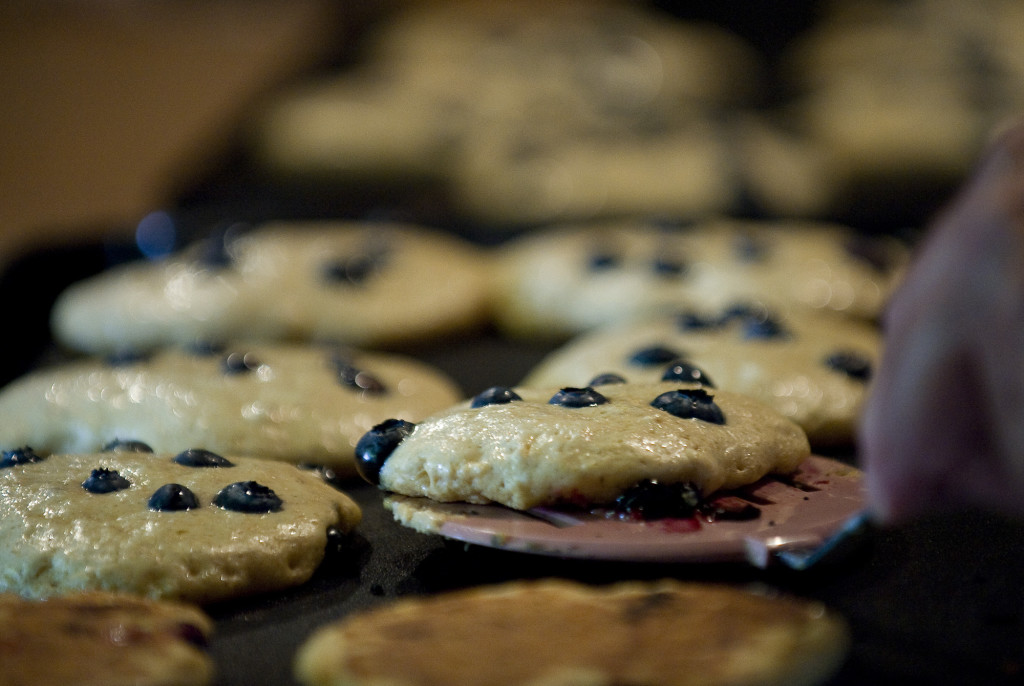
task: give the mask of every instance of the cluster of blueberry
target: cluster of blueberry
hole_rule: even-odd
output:
[[[3,451],[0,455],[0,469],[9,468],[17,466],[39,462],[44,458],[36,453],[31,447],[26,446],[22,447]]]
[[[681,331],[711,330],[724,328],[739,323],[741,337],[745,340],[770,339],[786,339],[792,335],[780,322],[762,307],[740,303],[726,308],[718,317],[712,317],[689,311],[680,312],[676,318],[676,324]]]
[[[321,276],[326,283],[357,286],[363,285],[370,277],[383,269],[387,263],[391,249],[387,242],[377,237],[373,237],[360,249],[347,256],[335,258],[324,263],[321,269]],[[206,238],[197,241],[194,247],[196,264],[209,269],[223,269],[234,268],[235,262],[233,243],[239,237],[250,231],[254,227],[244,222],[232,222],[218,227],[214,227]]]
[[[343,386],[372,395],[382,395],[388,392],[386,385],[376,376],[354,364],[352,360],[342,353],[337,351],[330,354],[328,365],[334,369],[338,382]],[[258,369],[263,362],[252,352],[232,351],[226,352],[224,346],[208,341],[187,345],[188,352],[200,356],[219,356],[220,370],[227,375],[240,375],[250,373]],[[113,356],[108,356],[105,361],[112,366],[123,367],[146,361],[149,356],[132,352],[126,352]]]
[[[213,500],[214,505],[226,510],[250,513],[264,513],[280,511],[283,503],[273,490],[255,481],[241,481],[232,483],[220,490]],[[148,500],[148,507],[155,511],[176,511],[193,509],[199,507],[199,500],[188,487],[176,483],[169,483],[158,488]],[[82,484],[83,489],[92,494],[106,494],[130,488],[132,484],[116,470],[101,467],[93,470],[90,475]],[[234,467],[233,463],[220,455],[204,449],[189,449],[173,457],[173,462],[186,467],[205,468]],[[0,455],[0,469],[39,462],[45,459],[28,446],[3,451]],[[152,449],[142,441],[118,440],[106,445],[103,452],[126,451],[130,452],[153,453]]]
[[[667,278],[685,277],[690,269],[687,262],[679,257],[663,253],[658,253],[650,258],[649,268],[656,275]],[[596,272],[622,268],[624,258],[612,250],[593,250],[587,258],[587,267],[589,271]]]
[[[382,395],[388,392],[386,385],[378,378],[369,372],[361,369],[343,356],[339,354],[331,357],[331,364],[335,370],[338,381],[344,386],[372,395]]]
[[[624,491],[607,509],[619,518],[631,520],[686,519],[698,516],[707,521],[746,521],[760,518],[761,510],[750,502],[734,496],[705,499],[695,484],[689,482],[675,483],[665,483],[652,479],[645,479]]]
[[[357,443],[355,451],[358,472],[368,483],[379,484],[379,472],[387,459],[395,449],[415,428],[415,424],[406,420],[388,419],[372,428]],[[652,400],[650,405],[682,419],[692,419],[717,424],[724,424],[726,420],[721,408],[715,403],[713,396],[702,388],[681,388],[664,392]],[[608,398],[593,387],[596,383],[583,387],[566,387],[559,390],[549,399],[548,404],[571,408],[581,408],[597,406],[610,402]],[[469,403],[472,408],[522,401],[522,397],[511,388],[504,386],[493,386],[476,395]],[[679,361],[673,368],[691,371],[679,373],[687,380],[705,378],[702,371]],[[594,379],[601,384],[622,383],[626,381],[617,375],[605,374]]]
[[[682,312],[676,316],[676,324],[681,331],[709,330],[721,328],[740,321],[740,334],[744,340],[769,339],[785,339],[793,336],[782,324],[768,314],[742,306],[729,308],[719,317],[711,317],[691,312]],[[646,367],[671,363],[662,380],[696,381],[706,386],[714,387],[706,375],[684,359],[686,353],[664,345],[651,345],[633,351],[627,359],[631,366]],[[871,361],[861,353],[845,350],[837,350],[821,360],[826,367],[845,374],[856,380],[866,381],[870,379],[872,370]],[[699,376],[690,377],[691,373]]]
[[[254,481],[243,481],[232,483],[220,490],[213,500],[214,506],[227,510],[246,513],[266,513],[279,511],[283,504],[281,499],[269,488]],[[200,506],[198,499],[190,489],[179,484],[172,483],[161,486],[151,497],[148,502],[149,509],[156,511],[172,511],[193,509]]]
[[[322,270],[322,275],[326,283],[341,285],[361,286],[372,276],[382,270],[387,263],[388,253],[387,245],[371,244],[361,251],[357,251],[349,256],[335,259],[325,264]]]

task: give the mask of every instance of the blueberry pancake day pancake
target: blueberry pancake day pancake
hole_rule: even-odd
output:
[[[561,338],[628,318],[679,307],[722,308],[740,300],[758,302],[779,310],[803,309],[822,310],[865,319],[877,318],[899,278],[907,257],[906,246],[892,238],[862,236],[841,225],[791,222],[764,222],[718,219],[687,225],[637,219],[552,227],[506,243],[498,254],[494,288],[495,316],[503,331],[518,336]]]
[[[213,621],[198,608],[189,604],[155,600],[124,594],[101,592],[83,592],[41,601],[24,599],[13,594],[0,594],[0,683],[7,685],[26,684],[41,686],[201,686],[214,682],[214,660],[206,651],[207,640],[213,631]]]
[[[555,155],[596,142],[629,137],[633,128],[659,128],[647,122],[665,113],[696,110],[710,120],[710,109],[752,100],[762,64],[754,49],[737,36],[710,23],[683,22],[632,3],[587,0],[492,2],[471,1],[406,3],[362,37],[360,64],[316,79],[308,79],[268,100],[255,119],[250,140],[255,159],[273,174],[290,178],[321,177],[337,183],[350,178],[425,178],[452,183],[447,200],[480,223],[531,223],[548,216],[544,195],[560,196],[570,183],[547,176],[548,168],[531,165],[512,186],[498,172],[516,164],[515,150],[526,154],[540,146]],[[480,142],[496,129],[518,131],[506,154]],[[530,170],[545,178],[532,185],[525,177]],[[677,181],[676,194],[693,198]],[[637,160],[643,151],[631,149],[626,154]],[[619,191],[619,195],[642,197],[640,192]],[[583,189],[580,202],[596,193]],[[620,183],[620,187],[637,188],[640,184]],[[629,167],[641,173],[649,167]],[[653,145],[646,152],[662,153]],[[595,181],[593,173],[580,179]]]
[[[162,345],[246,338],[260,340],[318,340],[364,346],[416,341],[477,324],[485,316],[487,272],[483,255],[465,240],[417,226],[366,222],[278,222],[251,228],[232,227],[162,259],[124,264],[70,286],[57,299],[50,317],[55,340],[73,349],[100,354],[152,348]]]
[[[5,450],[0,457],[0,591],[41,598],[87,590],[120,591],[153,598],[207,602],[294,586],[306,582],[324,558],[330,538],[351,531],[361,519],[361,510],[349,497],[326,483],[319,475],[290,464],[223,455],[195,448],[178,454],[145,452],[145,445],[126,442],[122,448],[94,454],[40,454],[27,447]]]
[[[710,391],[696,384],[679,382],[641,383],[596,383],[591,388],[489,388],[468,401],[415,424],[390,419],[369,431],[356,448],[357,464],[364,478],[393,493],[445,502],[498,503],[520,511],[543,505],[608,505],[628,490],[648,481],[669,486],[687,484],[699,495],[750,484],[770,473],[791,473],[810,453],[807,437],[796,424],[755,399],[724,391]]]
[[[397,354],[365,352],[330,346],[267,343],[230,345],[203,349],[163,349],[148,356],[115,360],[87,358],[33,371],[0,389],[0,446],[30,445],[44,452],[92,452],[119,438],[138,438],[159,451],[176,452],[199,444],[218,452],[329,466],[341,476],[355,475],[352,450],[361,435],[376,423],[393,416],[414,421],[453,404],[463,397],[456,384],[440,371],[417,360]]]
[[[853,442],[858,419],[869,389],[871,374],[880,359],[883,338],[873,324],[828,314],[795,312],[783,316],[758,307],[737,306],[714,312],[686,310],[607,327],[581,334],[544,358],[521,383],[529,386],[584,385],[597,374],[614,373],[633,381],[659,381],[665,378],[699,380],[706,386],[747,394],[759,399],[802,426],[814,447],[848,445]]]
[[[603,684],[640,684],[652,686],[810,686],[824,681],[842,665],[850,642],[846,622],[817,602],[720,585],[671,581],[642,582],[626,581],[596,587],[566,580],[546,579],[475,587],[422,598],[410,598],[350,616],[320,629],[299,649],[295,672],[303,686],[436,686],[575,686]]]

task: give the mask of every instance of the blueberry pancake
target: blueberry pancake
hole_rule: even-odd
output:
[[[708,389],[695,382],[626,383],[606,378],[586,387],[520,388],[492,387],[468,401],[414,424],[392,419],[377,425],[361,439],[356,451],[360,474],[386,491],[444,502],[497,503],[519,510],[548,505],[605,506],[629,491],[650,482],[669,488],[687,488],[696,497],[752,483],[770,473],[791,473],[810,453],[806,435],[797,425],[760,402],[746,396]]]
[[[579,336],[546,356],[521,383],[528,386],[585,385],[598,374],[613,373],[633,381],[658,381],[664,379],[701,379],[706,386],[752,395],[803,427],[815,448],[849,445],[853,441],[856,427],[882,347],[882,337],[875,325],[823,313],[793,313],[782,315],[756,307],[737,306],[715,311],[686,310],[602,328]]]
[[[413,225],[327,221],[268,223],[248,230],[236,227],[211,236],[163,259],[122,265],[72,285],[59,296],[52,311],[52,330],[57,341],[75,350],[103,354],[145,350],[164,345],[236,339],[308,341],[312,340],[365,346],[417,341],[477,324],[485,316],[487,272],[485,259],[475,247],[456,237]]]
[[[791,122],[834,158],[834,165],[850,186],[851,204],[863,198],[889,205],[914,203],[914,193],[946,193],[968,175],[998,123],[1020,116],[1024,79],[1024,43],[1019,39],[1024,21],[1024,5],[1014,0],[987,0],[969,5],[931,0],[909,0],[897,3],[851,0],[825,5],[817,22],[785,47],[779,62],[779,75],[793,95],[786,109]]]
[[[463,397],[452,380],[435,368],[403,355],[357,351],[331,346],[268,343],[213,346],[201,349],[163,349],[147,356],[111,359],[89,358],[37,370],[13,381],[0,391],[0,446],[30,445],[44,452],[93,452],[117,438],[140,438],[159,451],[176,452],[198,444],[219,452],[330,466],[341,476],[355,474],[351,451],[362,434],[376,423],[393,416],[414,421],[452,404]]]
[[[387,73],[400,73],[408,82],[451,92],[467,100],[482,114],[528,119],[531,115],[552,118],[558,113],[586,109],[610,117],[634,114],[650,107],[672,107],[693,102],[719,106],[750,101],[756,94],[760,63],[758,53],[739,36],[711,22],[687,21],[620,0],[569,0],[557,3],[530,0],[514,3],[467,0],[456,2],[423,2],[405,6],[365,40],[367,61]],[[549,110],[535,108],[547,102]]]
[[[253,121],[251,143],[257,161],[277,176],[339,180],[358,178],[425,178],[445,184],[455,210],[479,220],[517,225],[551,218],[548,199],[530,196],[530,190],[566,181],[553,175],[531,184],[528,175],[545,171],[536,165],[519,168],[515,179],[505,179],[499,172],[516,164],[514,153],[538,142],[555,157],[572,149],[585,149],[598,131],[604,144],[624,138],[664,114],[696,109],[707,120],[711,109],[752,100],[762,65],[756,51],[738,36],[708,22],[688,22],[626,2],[599,0],[489,2],[471,1],[405,4],[363,37],[361,63],[327,77],[302,83],[270,99]],[[630,170],[642,174],[649,168],[636,163],[646,151],[671,165],[655,183],[667,188],[676,169],[693,170],[698,162],[673,165],[654,139],[650,145],[627,152]],[[497,154],[480,140],[496,130],[516,130],[509,154]],[[624,164],[623,155],[587,156],[571,166],[587,181],[585,165],[592,160]],[[637,203],[643,196],[635,183],[619,194]],[[673,176],[677,194],[683,181],[703,181],[698,175]],[[584,189],[572,199],[581,206],[595,194]],[[629,177],[620,174],[603,185],[611,194],[618,191],[613,182]],[[603,209],[592,203],[582,208],[589,213]],[[684,153],[707,146],[686,145]],[[620,210],[618,202],[603,211]]]
[[[887,238],[862,236],[845,227],[832,224],[746,221],[721,219],[686,225],[639,219],[564,226],[542,230],[507,243],[498,255],[494,288],[495,316],[503,330],[518,337],[564,338],[595,327],[654,312],[686,306],[702,308],[725,307],[739,300],[763,303],[774,308],[828,311],[863,319],[877,318],[899,278],[908,255],[905,245]]]
[[[213,682],[214,665],[205,648],[214,623],[198,608],[188,604],[153,600],[125,594],[86,592],[41,601],[27,600],[11,594],[0,594],[0,683],[42,686],[203,686]]]
[[[846,623],[817,602],[720,585],[671,581],[644,582],[626,581],[604,586],[590,586],[565,580],[544,579],[463,589],[429,597],[405,599],[342,619],[317,631],[299,650],[295,672],[303,686],[349,685],[427,686],[440,683],[452,686],[577,686],[585,684],[641,684],[648,686],[806,686],[826,681],[842,664],[850,642]]]
[[[638,216],[696,218],[740,212],[775,217],[819,217],[834,201],[839,185],[828,155],[814,143],[763,116],[739,115],[712,117],[699,108],[687,109],[680,107],[667,112],[653,112],[629,126],[558,122],[538,125],[534,120],[480,126],[466,134],[451,181],[462,210],[475,218],[492,224],[540,226],[558,222],[583,222],[603,218]]]
[[[328,180],[335,183],[356,180],[376,180],[392,184],[398,179],[410,182],[443,178],[449,170],[444,161],[450,156],[452,143],[458,140],[471,112],[461,98],[402,76],[375,70],[345,72],[301,83],[279,94],[266,104],[253,127],[252,148],[259,165],[278,177],[299,179]]]
[[[683,116],[676,113],[662,121],[629,127],[599,127],[589,132],[582,123],[565,132],[555,125],[544,129],[532,121],[496,126],[482,126],[466,135],[467,145],[462,149],[452,183],[463,209],[471,216],[488,224],[542,226],[557,222],[640,214],[697,216],[730,211],[739,194],[727,144],[728,132],[703,112]]]
[[[334,546],[360,522],[361,510],[349,497],[326,483],[318,474],[287,464],[219,454],[195,448],[177,454],[148,452],[145,444],[127,441],[104,453],[47,455],[23,446],[2,451],[0,462],[0,591],[41,599],[77,591],[120,591],[158,599],[177,599],[203,603],[295,586],[307,580],[324,559],[329,544]]]

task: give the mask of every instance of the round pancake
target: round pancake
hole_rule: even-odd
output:
[[[344,221],[280,222],[226,231],[159,260],[124,264],[68,287],[56,300],[51,317],[54,336],[62,345],[85,352],[101,354],[142,351],[165,345],[242,339],[272,341],[322,341],[360,346],[390,345],[424,339],[478,325],[486,315],[487,287],[486,259],[476,247],[454,236],[413,225]]]
[[[426,686],[436,684],[456,686],[579,686],[583,684],[643,684],[647,686],[809,686],[823,681],[841,666],[850,640],[844,621],[816,602],[717,585],[675,582],[621,582],[600,588],[563,580],[548,579],[473,588],[428,597],[408,598],[346,618],[318,630],[300,649],[294,670],[304,686],[348,685]]]
[[[776,310],[825,311],[861,319],[876,319],[899,280],[909,255],[906,246],[891,238],[862,236],[841,225],[806,222],[768,222],[722,219],[687,225],[637,219],[559,226],[533,232],[505,244],[498,254],[494,290],[494,316],[502,330],[515,337],[562,339],[597,327],[653,313],[687,307],[702,309],[722,308],[739,301],[759,303]]]
[[[712,312],[685,309],[670,315],[654,316],[581,334],[543,358],[520,383],[527,386],[584,385],[599,373],[617,373],[632,381],[658,381],[680,359],[698,367],[717,388],[752,395],[802,426],[815,449],[851,445],[870,386],[871,371],[877,366],[883,345],[881,333],[874,325],[849,318],[796,311],[781,315],[759,308],[736,307]]]
[[[352,450],[361,435],[376,423],[392,416],[416,421],[459,400],[463,394],[446,374],[410,357],[327,346],[237,343],[203,350],[163,349],[148,356],[123,360],[83,359],[36,370],[0,389],[0,446],[30,445],[43,452],[93,452],[115,439],[140,439],[158,451],[174,452],[198,445],[227,454],[242,454],[269,459],[330,466],[341,476],[355,475]]]
[[[675,382],[641,384],[620,383],[580,389],[530,388],[503,389],[502,399],[488,392],[407,428],[404,437],[388,430],[390,422],[372,429],[357,447],[357,462],[365,478],[396,494],[426,497],[437,501],[496,502],[518,510],[551,504],[607,504],[638,483],[648,480],[663,484],[690,484],[703,494],[753,483],[770,472],[791,473],[810,453],[806,435],[797,425],[758,401],[722,390],[709,394],[698,385]],[[479,399],[491,396],[487,404],[479,405]]]
[[[213,621],[195,606],[104,592],[83,592],[41,601],[32,601],[10,594],[0,594],[0,663],[3,667],[0,683],[64,686],[202,686],[213,682],[214,664],[204,647],[213,629]]]
[[[361,510],[349,497],[324,482],[320,476],[290,464],[232,456],[226,458],[201,451],[185,453],[191,459],[177,459],[174,454],[121,450],[90,454],[41,455],[23,447],[4,451],[0,460],[0,590],[38,599],[86,590],[119,591],[155,598],[207,602],[290,587],[306,582],[325,557],[330,531],[349,533],[361,520]]]

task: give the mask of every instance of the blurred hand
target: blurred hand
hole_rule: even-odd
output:
[[[1023,119],[1001,132],[973,175],[945,211],[936,217],[905,280],[884,316],[885,350],[864,415],[859,440],[871,504],[881,520],[893,522],[931,511],[973,506],[1024,515],[1024,123]]]

